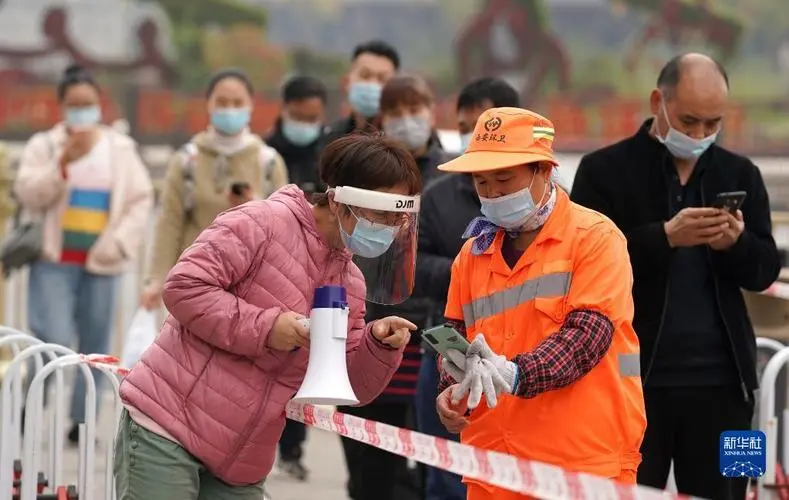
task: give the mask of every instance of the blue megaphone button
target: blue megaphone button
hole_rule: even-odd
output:
[[[347,295],[346,290],[344,287],[336,285],[327,285],[314,289],[313,308],[343,308],[347,307]]]

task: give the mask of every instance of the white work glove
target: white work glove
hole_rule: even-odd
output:
[[[473,409],[479,406],[483,393],[489,408],[494,408],[497,403],[498,396],[503,393],[510,394],[514,392],[518,374],[517,364],[507,360],[504,356],[495,354],[488,346],[483,334],[479,334],[471,344],[465,356],[464,366],[457,366],[463,363],[454,352],[448,351],[447,355],[452,359],[442,365],[454,378],[453,369],[447,369],[448,365],[453,364],[465,373],[460,385],[452,392],[452,401],[455,405],[468,394],[468,408]]]
[[[465,365],[466,367],[466,356],[461,352],[455,349],[448,349],[446,353],[442,358],[442,369],[452,377],[458,383],[462,382],[466,376]]]

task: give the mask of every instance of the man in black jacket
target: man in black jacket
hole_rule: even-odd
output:
[[[327,93],[325,86],[320,80],[309,76],[297,76],[290,79],[283,88],[282,96],[283,106],[281,114],[270,136],[266,139],[266,143],[280,153],[287,167],[290,182],[299,186],[307,194],[326,191],[321,182],[318,169],[319,141],[326,129],[324,124]]]
[[[350,70],[344,81],[344,88],[352,111],[350,115],[341,119],[330,125],[328,132],[321,141],[320,149],[336,139],[356,131],[371,131],[380,129],[380,98],[383,86],[400,69],[400,56],[395,48],[382,40],[373,40],[356,46],[352,55]]]
[[[480,203],[470,175],[448,175],[437,179],[425,190],[421,200],[418,251],[414,297],[428,297],[436,302],[434,324],[444,323],[443,313],[449,286],[452,262],[459,252],[464,242],[462,235],[471,220],[480,215]],[[457,101],[458,129],[462,135],[472,131],[480,114],[489,108],[498,107],[520,107],[518,93],[503,80],[492,78],[482,78],[471,83],[462,89]],[[418,431],[452,440],[458,440],[457,434],[450,434],[440,422],[435,407],[439,378],[436,362],[436,353],[429,347],[423,346],[423,353],[419,371],[416,402]],[[466,498],[465,488],[460,481],[460,477],[437,469],[427,468],[425,500],[462,500]]]
[[[648,424],[642,447],[643,461],[637,474],[640,484],[665,488],[672,460],[680,493],[712,499],[744,499],[746,481],[724,479],[719,469],[719,443],[721,431],[750,429],[754,406],[753,392],[757,387],[754,334],[740,289],[762,291],[776,280],[780,270],[779,254],[772,236],[769,199],[759,169],[749,160],[714,144],[727,105],[728,79],[724,69],[712,59],[699,54],[688,54],[672,59],[661,72],[650,100],[652,116],[634,136],[583,157],[572,187],[572,200],[609,216],[626,235],[634,276],[635,329],[641,342],[641,365]],[[718,194],[742,190],[748,194],[740,210],[733,213],[710,207]]]

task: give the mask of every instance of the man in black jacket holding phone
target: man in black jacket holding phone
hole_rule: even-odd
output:
[[[719,469],[719,440],[721,431],[750,429],[757,383],[754,333],[740,289],[763,291],[779,277],[780,259],[772,234],[769,199],[760,171],[750,160],[714,144],[727,106],[728,79],[721,65],[702,54],[687,54],[672,59],[662,70],[650,98],[652,116],[634,136],[583,157],[573,184],[572,200],[609,216],[626,236],[634,275],[635,328],[641,343],[641,374],[644,385],[648,425],[642,447],[643,459],[638,475],[639,483],[664,489],[672,460],[679,492],[705,498],[744,499],[746,481],[723,478]],[[719,193],[747,192],[740,210],[732,212],[712,207]]]

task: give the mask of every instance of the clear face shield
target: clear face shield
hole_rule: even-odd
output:
[[[352,232],[346,231],[340,222],[340,230],[343,242],[354,255],[353,260],[363,273],[366,283],[367,293],[366,300],[379,304],[393,305],[401,303],[410,297],[414,282],[418,232],[418,214],[420,206],[420,197],[402,195],[342,186],[329,189],[335,202],[345,206],[350,214],[341,209],[338,214],[341,218],[350,217],[354,219],[355,226]]]

